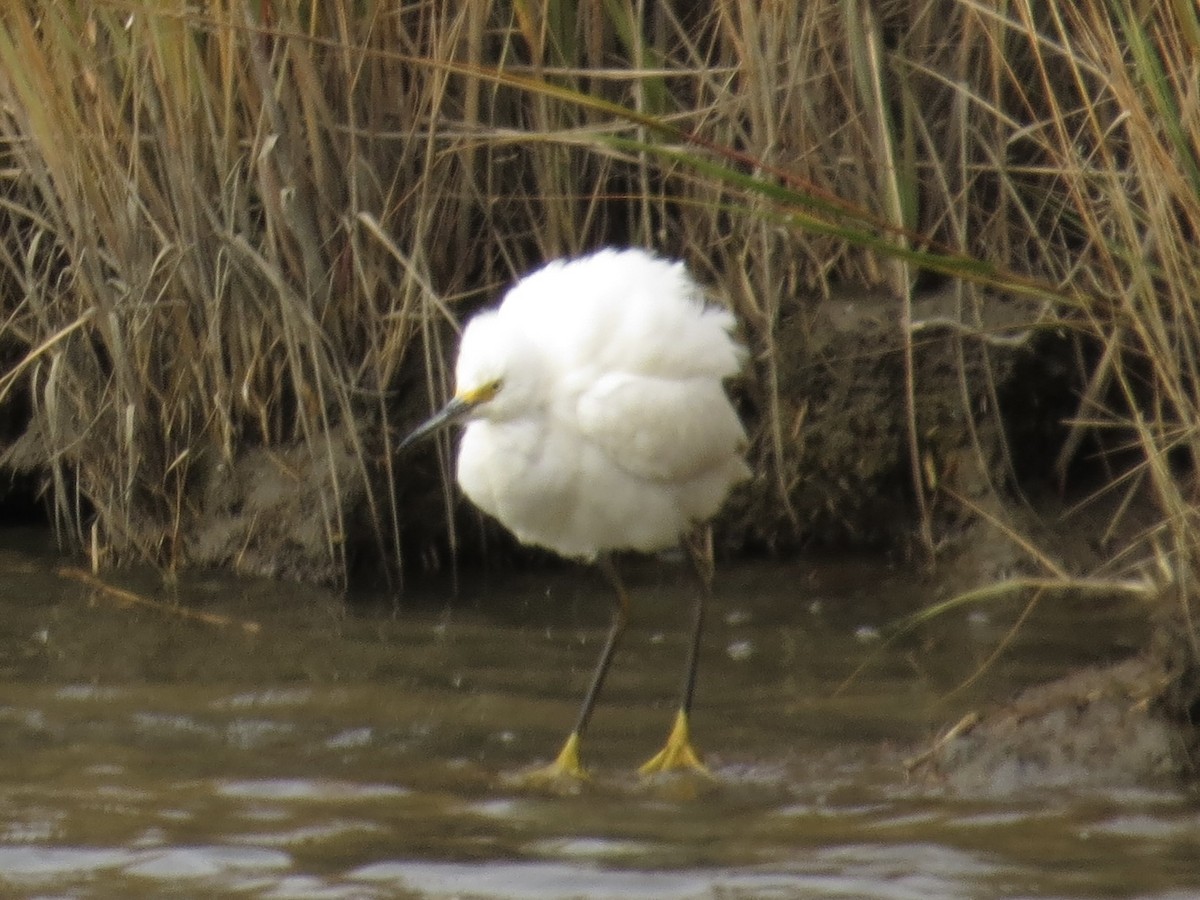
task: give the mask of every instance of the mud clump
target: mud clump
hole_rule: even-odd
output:
[[[1189,767],[1188,755],[1180,740],[1179,729],[1159,701],[1169,678],[1162,663],[1144,655],[1109,666],[1081,669],[1053,682],[1031,687],[1010,702],[966,720],[927,751],[912,759],[907,766],[911,775],[929,784],[942,784],[966,795],[1006,794],[1042,788],[1094,786],[1108,789],[1177,780]]]
[[[212,464],[198,492],[199,501],[181,543],[188,566],[228,568],[243,574],[327,584],[340,583],[346,575],[345,547],[354,537],[345,533],[353,526],[355,509],[361,504],[366,488],[364,470],[344,426],[317,440],[287,448],[253,448],[242,453],[231,463]]]

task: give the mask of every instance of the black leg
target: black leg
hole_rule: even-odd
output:
[[[628,621],[629,607],[628,597],[614,562],[609,555],[602,555],[598,561],[599,567],[614,589],[616,596],[616,604],[611,625],[606,642],[596,665],[591,683],[583,701],[573,733],[581,737],[589,722],[597,699],[602,687],[619,641],[625,630]]]
[[[576,723],[555,760],[549,765],[530,774],[525,780],[536,783],[546,782],[555,783],[585,779],[587,775],[580,761],[579,750],[582,735],[588,724],[611,662],[627,623],[629,607],[628,597],[614,563],[606,554],[599,558],[599,567],[615,590],[616,602],[612,623],[603,649],[597,662],[591,682],[580,709]]]

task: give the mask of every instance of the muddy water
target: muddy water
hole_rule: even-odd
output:
[[[665,737],[682,662],[689,581],[671,564],[635,565],[628,577],[637,599],[635,620],[584,748],[595,779],[575,797],[526,791],[510,777],[553,753],[570,724],[604,632],[610,599],[597,577],[571,569],[463,578],[455,598],[445,583],[412,590],[397,612],[388,597],[359,598],[351,607],[320,591],[219,577],[191,578],[169,591],[152,575],[123,575],[119,584],[143,597],[254,623],[259,630],[183,618],[173,609],[123,605],[55,572],[63,562],[37,549],[42,535],[11,534],[0,558],[0,894],[45,896],[482,897],[812,897],[1189,896],[1200,887],[1200,804],[1175,790],[1049,791],[970,798],[905,782],[900,760],[936,728],[988,693],[1001,694],[1134,636],[1136,616],[1121,608],[1089,610],[1090,630],[1078,627],[1080,610],[1040,609],[999,664],[968,690],[950,693],[989,655],[1019,609],[955,614],[881,649],[877,630],[934,590],[915,576],[854,560],[724,567],[706,641],[694,725],[717,779],[643,783],[632,771]],[[871,664],[839,694],[836,688],[866,659]]]

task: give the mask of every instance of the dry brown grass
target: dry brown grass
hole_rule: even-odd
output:
[[[400,472],[388,450],[389,425],[438,400],[447,386],[445,337],[452,323],[541,259],[615,241],[648,245],[685,258],[735,306],[755,351],[756,465],[776,473],[791,424],[779,421],[777,324],[834,282],[886,283],[907,310],[918,271],[959,276],[964,322],[971,326],[980,283],[1047,298],[1039,328],[1068,328],[1101,347],[1078,413],[1078,427],[1136,447],[1141,461],[1130,476],[1151,484],[1165,523],[1153,539],[1186,595],[1198,566],[1191,489],[1167,455],[1196,459],[1200,194],[1200,29],[1193,4],[1055,3],[942,0],[921,5],[833,0],[794,5],[717,0],[698,9],[684,3],[339,4],[263,3],[257,20],[236,2],[111,2],[17,4],[0,14],[0,138],[4,143],[0,252],[4,327],[2,400],[30,407],[58,524],[104,559],[186,560],[182,543],[204,473],[248,448],[319,442],[341,428],[356,451],[380,553],[398,555]],[[346,507],[335,476],[321,502],[331,561],[343,563]],[[908,434],[914,493],[923,503],[919,433]],[[1059,464],[1064,472],[1081,442],[1070,441]],[[790,502],[781,478],[776,502]]]

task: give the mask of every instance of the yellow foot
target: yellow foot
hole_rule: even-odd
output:
[[[555,760],[546,766],[524,773],[517,778],[518,783],[525,787],[548,788],[557,791],[575,792],[589,777],[579,758],[580,735],[573,732],[567,739]]]
[[[685,711],[678,710],[672,729],[665,745],[658,753],[640,767],[639,772],[643,775],[648,775],[688,770],[712,778],[711,773],[701,760],[691,744],[688,719]]]

